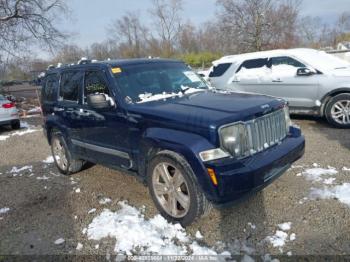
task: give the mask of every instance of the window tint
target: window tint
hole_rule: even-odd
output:
[[[284,56],[282,57],[275,57],[271,58],[272,62],[272,66],[283,65],[288,65],[293,66],[298,68],[302,67],[306,67],[305,65],[298,61],[290,57]]]
[[[72,71],[70,72],[65,72],[63,73],[61,78],[60,93],[60,98],[63,100],[74,101],[78,101],[79,99],[79,87],[81,86],[83,77],[83,73],[79,71]]]
[[[223,75],[230,67],[233,64],[231,63],[224,63],[213,67],[213,70],[210,72],[209,77],[219,77]]]
[[[109,94],[108,86],[106,81],[104,78],[104,73],[100,71],[88,71],[90,72],[86,72],[85,78],[84,95],[84,101],[86,101],[86,97],[91,94],[99,93],[104,94]]]
[[[56,75],[49,75],[47,76],[45,85],[42,91],[42,95],[43,101],[55,101],[57,98],[58,85],[59,81],[58,75],[54,74]]]
[[[260,59],[253,59],[244,61],[241,65],[236,72],[236,73],[240,71],[243,68],[249,69],[260,68],[266,66],[266,67],[270,67],[269,62],[267,58],[262,58]]]

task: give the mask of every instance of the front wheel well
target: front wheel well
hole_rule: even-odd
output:
[[[345,88],[347,89],[340,89],[333,91],[332,92],[327,94],[323,97],[321,101],[322,103],[321,109],[320,110],[321,116],[325,116],[326,109],[329,101],[334,97],[343,94],[350,94],[350,88]]]

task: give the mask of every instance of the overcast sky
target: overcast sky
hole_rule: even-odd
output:
[[[75,37],[70,41],[83,47],[87,46],[94,42],[101,42],[107,38],[106,27],[121,16],[127,11],[139,10],[142,17],[142,21],[149,23],[149,16],[148,11],[151,6],[151,0],[68,0],[68,4],[72,12],[72,20],[62,22],[60,27],[75,33]],[[350,11],[350,0],[303,0],[301,11],[303,15],[319,16],[328,22],[333,22],[339,14],[345,11]],[[185,20],[189,19],[196,24],[209,21],[215,17],[216,9],[215,4],[216,0],[184,0],[184,10],[183,14]]]

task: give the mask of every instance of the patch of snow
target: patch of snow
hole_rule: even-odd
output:
[[[46,177],[45,175],[41,177],[38,177],[35,179],[40,180],[49,180],[49,177]]]
[[[286,231],[290,230],[291,228],[292,223],[290,222],[285,222],[287,223],[278,224],[278,226],[281,230]]]
[[[33,166],[29,165],[31,166],[27,165],[29,166],[25,166],[21,168],[14,167],[8,172],[11,173],[18,173],[22,172],[26,170],[30,170],[28,171],[32,172]]]
[[[96,212],[96,208],[94,208],[90,210],[89,209],[88,214],[96,213],[94,212]]]
[[[290,251],[288,251],[287,254],[287,256],[292,256],[292,252]]]
[[[76,249],[77,250],[79,251],[80,250],[83,248],[83,244],[79,243],[78,242]]]
[[[338,171],[336,169],[332,168],[325,169],[323,168],[317,167],[315,168],[307,169],[302,173],[305,177],[307,180],[315,182],[313,181],[317,181],[316,182],[322,181],[322,176],[329,175],[334,175],[338,174]]]
[[[350,171],[350,168],[344,167],[341,169],[344,171]]]
[[[75,190],[76,193],[80,193],[81,192],[80,188],[78,188]]]
[[[284,246],[286,241],[288,237],[288,234],[282,231],[278,230],[277,230],[274,236],[268,236],[267,239],[273,246],[274,247],[282,247]]]
[[[63,238],[61,238],[57,239],[54,243],[54,244],[59,245],[63,244],[65,241]]]
[[[330,188],[318,189],[312,188],[311,190],[310,197],[313,199],[317,198],[326,199],[330,199],[334,198],[347,205],[350,206],[350,183],[343,183],[345,184],[335,186]]]
[[[99,204],[104,205],[112,202],[113,201],[109,198],[104,198],[100,200],[99,199]]]
[[[200,231],[197,231],[195,235],[196,238],[199,239],[203,239],[203,236]]]
[[[45,160],[41,161],[46,164],[50,164],[54,163],[54,157],[52,156],[48,156]]]
[[[95,247],[96,250],[99,249],[99,244],[96,244]]]
[[[327,185],[332,185],[333,183],[336,179],[337,178],[327,178],[329,179],[324,179],[323,183]]]
[[[316,163],[313,163],[313,167],[319,167],[320,165]]]
[[[115,212],[105,209],[101,214],[94,218],[92,222],[88,227],[87,234],[89,239],[98,241],[107,237],[112,237],[116,239],[115,252],[128,254],[135,254],[137,248],[141,254],[159,254],[163,255],[210,254],[218,254],[212,249],[201,246],[195,241],[192,242],[184,229],[180,224],[171,224],[165,220],[162,216],[158,215],[148,220],[145,219],[143,214],[137,209],[129,205],[125,202],[119,202],[120,209]]]
[[[10,211],[10,208],[6,207],[5,208],[1,208],[0,210],[0,214],[5,214]]]
[[[85,235],[86,234],[88,229],[86,228],[85,227],[82,231],[82,234]]]
[[[8,139],[9,137],[10,139],[10,135],[1,135],[0,137],[0,141],[4,141]]]
[[[294,241],[296,238],[296,234],[294,233],[292,233],[289,238],[291,240],[289,241]]]

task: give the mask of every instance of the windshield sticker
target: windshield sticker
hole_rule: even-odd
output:
[[[189,80],[191,80],[191,82],[201,82],[201,80],[198,75],[197,75],[193,72],[191,71],[188,71],[184,72],[184,73]]]
[[[117,67],[116,68],[112,68],[112,73],[114,74],[121,73],[122,72],[121,68]]]

